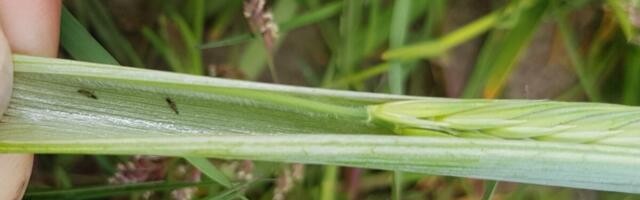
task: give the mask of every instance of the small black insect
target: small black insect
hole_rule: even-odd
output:
[[[89,98],[96,99],[97,101],[98,97],[91,91],[83,89],[79,89],[78,91],[77,89],[77,92]]]
[[[176,103],[170,98],[168,97],[166,98],[165,99],[170,108],[177,114],[179,114],[179,111],[178,111]]]

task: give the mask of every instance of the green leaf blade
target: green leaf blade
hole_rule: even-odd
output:
[[[392,130],[369,123],[366,117],[335,113],[333,108],[362,109],[372,105],[401,100],[420,100],[427,104],[441,102],[466,102],[482,107],[484,102],[505,103],[539,103],[540,101],[506,100],[461,100],[361,93],[296,87],[227,80],[63,60],[17,56],[15,60],[15,85],[11,104],[0,124],[0,153],[19,153],[127,155],[134,154],[205,157],[228,159],[245,159],[280,162],[320,164],[392,170],[450,176],[456,176],[613,191],[640,193],[640,174],[636,172],[640,164],[640,150],[636,147],[588,143],[584,144],[547,141],[448,137],[407,136],[393,134]],[[609,109],[607,104],[590,104],[564,103],[570,105]],[[332,109],[316,108],[316,104],[296,103],[300,99],[328,105]],[[95,99],[77,91],[83,89],[95,94]],[[173,111],[166,98],[171,99],[179,113]],[[289,103],[280,99],[285,97],[291,97]]]
[[[184,158],[197,168],[208,177],[228,188],[230,188],[232,185],[231,181],[219,170],[205,158],[197,157],[186,157]]]
[[[72,15],[64,6],[61,12],[60,44],[74,59],[94,62],[112,64],[118,64],[118,62],[110,55]]]

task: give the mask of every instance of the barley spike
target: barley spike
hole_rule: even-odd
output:
[[[464,137],[479,137],[496,139],[529,140],[570,143],[587,143],[603,145],[633,147],[640,147],[640,107],[598,103],[575,103],[540,100],[461,100],[428,99],[422,100],[397,101],[368,107],[370,119],[374,123],[391,128],[396,134],[416,135]]]

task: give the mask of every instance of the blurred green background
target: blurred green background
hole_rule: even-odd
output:
[[[62,18],[61,35],[62,57],[80,60],[172,71],[197,75],[294,85],[385,93],[462,98],[507,98],[605,102],[633,105],[640,104],[640,39],[637,33],[640,26],[640,3],[636,0],[299,0],[230,0],[149,1],[137,0],[66,0]],[[391,199],[393,186],[401,192],[400,199],[482,199],[485,182],[481,180],[413,174],[404,174],[402,179],[393,180],[393,172],[386,171],[275,163],[211,160],[232,179],[247,183],[229,190],[212,183],[196,169],[182,159],[142,156],[38,156],[27,198],[38,199],[33,192],[52,190],[74,194],[77,198],[126,199]],[[634,195],[500,182],[492,199],[640,199]],[[185,189],[175,182],[204,180],[202,184]],[[127,183],[139,183],[131,187],[121,187]]]

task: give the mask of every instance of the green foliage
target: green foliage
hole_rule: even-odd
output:
[[[131,3],[76,0],[64,2],[77,19],[66,9],[62,12],[61,43],[64,57],[93,62],[152,67],[190,74],[219,76],[264,81],[269,73],[286,83],[355,90],[440,96],[455,95],[462,89],[464,97],[487,97],[529,98],[529,87],[545,92],[531,96],[576,101],[602,101],[639,105],[637,39],[638,1],[594,0],[563,1],[535,0],[461,2],[434,0],[427,1],[383,0],[268,0],[265,11],[272,11],[280,32],[273,55],[269,55],[261,35],[252,32],[242,13],[243,1],[138,1]],[[112,69],[90,66],[91,72],[74,69],[75,63],[52,61],[56,67],[17,72],[17,97],[12,108],[13,116],[3,118],[2,124],[19,130],[1,138],[36,138],[19,151],[54,153],[130,154],[201,155],[229,158],[356,166],[396,171],[398,166],[413,166],[401,170],[481,178],[621,191],[631,191],[621,186],[612,190],[604,182],[627,172],[629,180],[636,176],[623,166],[635,166],[635,150],[627,149],[637,141],[631,128],[619,124],[633,119],[634,108],[608,105],[547,102],[527,102],[525,106],[516,101],[500,102],[473,100],[462,102],[427,98],[411,108],[396,109],[396,103],[387,104],[392,114],[412,110],[402,116],[423,112],[422,108],[458,112],[422,118],[399,127],[407,118],[397,119],[401,123],[369,125],[365,107],[391,101],[417,99],[413,97],[349,93],[223,81],[181,82],[194,78],[120,68]],[[478,184],[467,179],[414,175],[403,172],[402,180],[391,181],[391,172],[364,170],[359,190],[362,198],[390,198],[393,192],[402,192],[401,199],[448,198],[490,198],[479,193]],[[49,168],[39,169],[52,174],[55,180],[38,184],[45,187],[80,189],[87,180],[101,180],[117,171],[115,164],[126,161],[127,157],[92,155],[89,160],[74,156],[56,156]],[[307,199],[325,192],[325,197],[342,198],[351,177],[336,175],[345,171],[336,166],[324,173],[319,166],[308,166],[304,182],[297,182],[287,198]],[[501,183],[492,197],[506,199],[564,199],[583,194],[581,190]],[[254,182],[234,185],[230,190],[214,183],[201,187],[209,199],[270,198],[276,184]],[[510,82],[523,77],[522,65],[533,61],[542,69],[549,67],[567,74],[529,78],[525,84],[525,95],[513,95],[521,86]],[[517,114],[524,118],[539,107],[564,113],[547,119],[562,121],[562,117],[585,117],[564,123],[573,127],[518,120]],[[363,136],[365,145],[394,149],[396,160],[373,157],[357,149],[361,143],[332,144],[344,140],[362,141],[349,134]],[[261,164],[253,170],[263,178],[280,177],[283,164]],[[197,143],[207,141],[231,150],[237,140],[247,140],[254,148],[234,154]],[[562,170],[573,171],[572,178],[598,173],[598,183],[569,182]],[[88,160],[100,168],[87,177],[78,175],[75,166]],[[416,134],[418,144],[427,146],[408,153],[400,149],[414,148],[415,143],[402,143],[407,136],[397,136],[392,133]],[[601,199],[635,199],[626,194],[601,192],[590,194]],[[215,161],[218,168],[204,175],[223,173],[235,179],[226,162]],[[411,153],[421,152],[449,152],[448,156],[426,159]],[[470,152],[432,147],[432,141],[444,142],[455,148],[465,146]],[[329,141],[282,146],[287,141],[319,140],[317,133]],[[139,148],[118,145],[117,137],[124,137],[123,141],[144,141]],[[380,135],[396,138],[404,145],[374,142]],[[613,113],[586,115],[593,110],[573,108],[574,104]],[[588,162],[582,166],[566,164],[575,158],[585,158]],[[82,88],[98,97],[95,102],[77,92]],[[451,60],[468,60],[471,66],[452,66]],[[457,137],[464,137],[481,145],[455,143]],[[504,151],[487,158],[470,153]],[[162,143],[158,138],[175,136],[177,143]],[[538,39],[542,31],[552,31],[552,39]],[[138,6],[132,16],[131,10],[121,9],[123,4]],[[605,171],[575,171],[584,168],[600,169],[613,166]],[[548,58],[537,51],[548,45]],[[222,141],[213,140],[210,133],[221,134]],[[265,138],[240,137],[234,134],[258,135]],[[505,141],[495,144],[474,137]],[[133,199],[141,192],[137,190],[128,192]],[[556,85],[559,78],[572,85]],[[0,148],[17,150],[13,143]],[[572,156],[558,155],[570,148]],[[447,166],[449,170],[435,167],[432,163]],[[497,109],[474,107],[489,104]],[[632,180],[621,185],[633,187]],[[41,61],[29,62],[31,68]],[[469,166],[474,160],[482,164]],[[252,143],[259,138],[265,143]],[[503,106],[519,108],[511,111]],[[561,93],[552,93],[557,86]],[[335,152],[331,157],[322,153]]]
[[[403,59],[403,60],[420,58],[425,57],[429,58],[441,55],[451,48],[476,36],[483,33],[493,27],[499,17],[499,12],[494,12],[483,17],[459,29],[452,33],[447,34],[446,36],[435,41],[429,41],[399,49],[386,52],[383,56],[384,59]]]
[[[399,0],[395,2],[393,14],[392,19],[390,35],[390,48],[398,48],[403,46],[408,30],[410,21],[409,14],[410,16],[411,0]],[[398,94],[404,93],[404,85],[406,81],[407,71],[402,63],[396,61],[391,63],[391,68],[389,71],[389,86],[391,93]]]
[[[626,57],[625,64],[625,72],[623,100],[624,104],[631,105],[636,105],[640,104],[640,96],[638,92],[637,93],[637,88],[640,88],[640,51],[639,47],[632,46],[628,52]]]
[[[204,24],[204,10],[203,1],[196,0],[191,2],[186,6],[192,10],[189,10],[191,20],[188,22],[183,15],[179,14],[179,10],[169,3],[165,3],[164,7],[166,11],[166,15],[161,16],[158,21],[159,27],[158,33],[154,32],[152,28],[146,26],[142,30],[142,34],[150,43],[162,56],[169,65],[173,71],[190,74],[203,75],[205,72],[202,63],[201,50],[196,47],[202,43],[202,32]],[[178,42],[174,40],[174,30],[179,36]]]
[[[136,191],[140,192],[149,191],[167,191],[180,188],[199,186],[205,186],[215,184],[215,182],[204,181],[197,183],[184,183],[176,182],[172,183],[166,182],[151,182],[131,184],[121,185],[113,185],[89,187],[47,191],[27,191],[25,195],[25,199],[39,199],[43,200],[48,199],[75,199],[79,200],[84,199],[96,199],[115,196],[124,196]]]
[[[538,1],[532,5],[527,5],[521,1],[513,1],[514,7],[519,8],[512,11],[511,16],[503,23],[508,24],[511,20],[512,26],[505,31],[498,29],[494,30],[489,37],[487,44],[484,45],[481,51],[473,73],[465,89],[463,97],[477,97],[494,98],[498,96],[502,90],[509,75],[513,70],[517,63],[518,59],[530,40],[548,6],[546,1]]]
[[[74,58],[80,60],[91,61],[100,63],[119,64],[90,34],[71,14],[67,9],[63,7],[61,15],[61,25],[60,42],[62,47]]]
[[[206,158],[196,157],[185,157],[186,160],[197,168],[202,172],[208,177],[224,186],[228,188],[232,186],[232,184],[229,179],[208,160]]]
[[[125,37],[114,22],[111,14],[102,1],[96,0],[89,0],[85,1],[73,1],[75,8],[79,11],[85,11],[87,24],[92,24],[91,28],[95,30],[96,37],[120,63],[131,66],[143,67],[144,65],[141,59],[131,43]],[[105,52],[100,53],[92,53],[91,56],[96,57],[100,56],[100,54],[104,54]]]
[[[489,200],[493,199],[493,196],[497,187],[499,182],[495,181],[485,181],[484,184],[484,188],[482,200]]]
[[[216,79],[63,60],[18,56],[15,61],[16,75],[14,97],[0,130],[0,152],[111,154],[143,154],[208,157],[338,165],[480,178],[637,193],[637,157],[640,152],[634,146],[637,142],[634,116],[638,109],[621,105],[512,100],[463,100],[396,96],[283,86]],[[91,90],[96,98],[77,93],[78,88]],[[401,134],[412,134],[420,136],[393,136],[391,130]],[[378,123],[390,129],[368,123],[368,118]],[[167,104],[168,97],[175,103],[174,107]],[[372,116],[362,112],[366,107]]]

